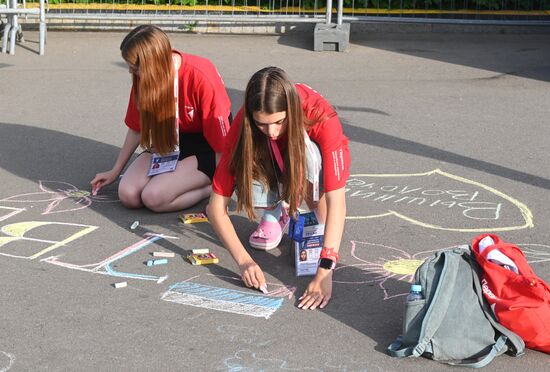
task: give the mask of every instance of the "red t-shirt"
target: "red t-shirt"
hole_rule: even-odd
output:
[[[179,117],[179,132],[184,133],[202,133],[215,152],[222,152],[229,129],[229,119],[231,104],[222,79],[213,64],[205,58],[173,51],[181,56],[181,63],[178,73]],[[140,132],[140,115],[134,100],[134,91],[132,86],[125,122],[129,128]]]
[[[325,99],[316,91],[304,84],[295,84],[296,89],[300,97],[303,111],[307,118],[316,121],[307,132],[311,140],[319,146],[322,158],[322,169],[325,193],[344,187],[349,176],[350,156],[347,137],[343,133],[341,124],[335,111]],[[242,107],[233,121],[226,144],[214,176],[212,186],[215,193],[228,197],[232,194],[235,184],[235,179],[228,169],[233,150],[236,145],[242,123],[243,109]],[[283,141],[277,141],[280,151],[285,152]]]

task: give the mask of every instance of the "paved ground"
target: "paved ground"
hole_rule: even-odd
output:
[[[350,140],[353,162],[348,194],[348,220],[342,244],[342,262],[335,274],[334,298],[325,311],[301,311],[294,305],[310,279],[295,277],[286,241],[273,253],[252,253],[266,271],[271,293],[266,300],[239,284],[236,265],[219,244],[208,224],[185,226],[178,223],[176,213],[162,214],[127,210],[117,202],[114,186],[96,198],[88,196],[88,183],[96,172],[110,169],[126,131],[122,122],[131,81],[118,52],[121,33],[49,33],[45,57],[37,56],[37,35],[28,31],[25,46],[18,46],[16,56],[0,55],[0,227],[0,370],[35,370],[209,370],[438,371],[450,369],[429,360],[396,360],[385,355],[385,348],[400,331],[403,300],[416,262],[435,250],[467,242],[481,231],[493,231],[523,248],[538,275],[550,282],[550,170],[549,166],[550,64],[549,36],[525,35],[369,35],[353,42],[347,53],[312,53],[310,35],[261,36],[170,35],[176,48],[210,58],[219,67],[237,111],[248,76],[265,65],[280,65],[295,79],[318,89],[337,109]],[[167,265],[148,268],[143,264],[154,250],[167,249],[179,254],[196,247],[209,248],[222,257],[219,266],[193,267],[178,256]],[[485,369],[491,371],[544,371],[549,356],[529,350],[522,359],[501,356]],[[189,299],[192,285],[201,289],[207,309],[164,300],[170,291],[174,301]],[[244,217],[233,216],[239,234],[245,239],[254,227]],[[255,307],[236,306],[237,296],[246,297]],[[112,283],[128,280],[128,288],[114,290]],[[135,231],[128,227],[137,219],[141,223]],[[168,276],[161,284],[156,279]]]

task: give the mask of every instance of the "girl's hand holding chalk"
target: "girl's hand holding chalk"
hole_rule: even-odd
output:
[[[241,275],[242,279],[247,287],[253,287],[258,289],[264,293],[267,293],[267,289],[266,282],[263,272],[257,264],[251,259],[239,265],[241,271]]]
[[[92,189],[91,194],[92,192],[92,196],[96,196],[101,187],[97,184],[96,185],[92,185]]]
[[[97,194],[101,188],[110,184],[114,182],[117,178],[119,174],[116,171],[113,170],[105,172],[99,173],[94,177],[90,183],[92,187],[92,195],[97,195]]]

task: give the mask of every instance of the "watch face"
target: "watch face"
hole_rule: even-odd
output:
[[[336,266],[335,262],[327,258],[321,258],[319,261],[319,267],[322,268],[330,270],[334,269],[335,265]]]

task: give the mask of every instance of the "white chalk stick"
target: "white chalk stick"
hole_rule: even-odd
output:
[[[173,252],[163,252],[159,251],[157,252],[153,252],[153,256],[156,257],[163,257],[170,258],[175,257],[175,253]]]
[[[136,229],[139,225],[139,221],[134,221],[130,227],[132,230]]]
[[[192,253],[195,254],[204,254],[209,253],[209,249],[205,248],[201,249],[192,249]]]
[[[114,283],[114,287],[118,289],[118,288],[122,288],[127,287],[127,282],[117,282],[119,283]]]

